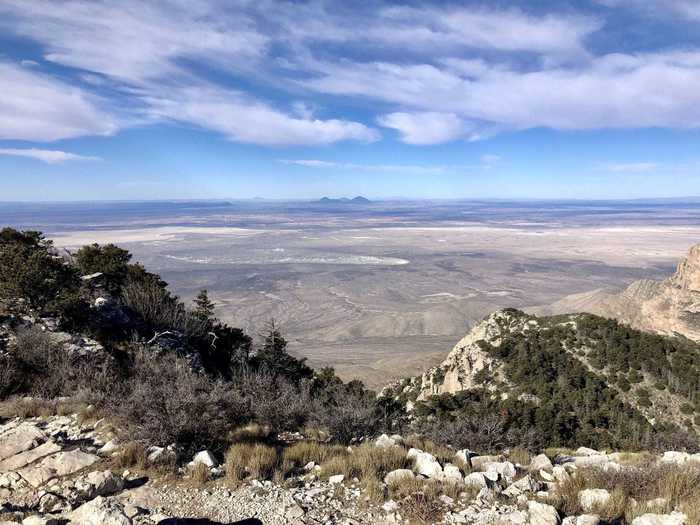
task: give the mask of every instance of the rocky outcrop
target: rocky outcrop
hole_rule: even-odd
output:
[[[420,393],[418,399],[424,399],[430,396],[445,393],[453,393],[478,386],[478,374],[483,371],[489,371],[490,375],[505,380],[499,370],[499,363],[490,356],[483,348],[483,343],[487,343],[495,347],[499,346],[502,336],[506,333],[517,331],[524,331],[536,327],[537,323],[521,313],[514,310],[502,310],[492,314],[472,329],[464,338],[459,341],[441,364],[428,370],[419,380]]]

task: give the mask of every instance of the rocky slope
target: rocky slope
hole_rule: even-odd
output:
[[[529,309],[530,312],[538,314],[554,314],[576,312],[587,312],[616,319],[639,329],[667,335],[681,335],[696,341],[700,341],[700,243],[690,249],[688,255],[679,262],[676,272],[665,281],[641,280],[633,283],[621,293],[612,293],[608,291],[600,290],[567,296],[551,305]]]
[[[195,461],[209,470],[213,479],[204,484],[192,482],[186,468],[181,470],[182,476],[159,474],[157,448],[149,456],[149,466],[117,471],[117,461],[127,444],[114,437],[114,429],[104,420],[89,422],[76,414],[25,418],[17,417],[0,424],[0,524],[45,525],[143,525],[208,524],[379,525],[423,523],[490,525],[566,525],[607,523],[611,512],[620,513],[619,504],[607,506],[614,494],[604,488],[591,488],[591,479],[610,478],[650,479],[680,471],[700,474],[700,454],[667,452],[662,455],[607,453],[583,447],[566,454],[513,457],[506,455],[479,455],[471,451],[445,448],[431,452],[411,447],[401,436],[382,435],[364,446],[388,456],[406,457],[408,467],[387,472],[378,483],[380,488],[398,496],[415,487],[436,487],[444,492],[429,501],[423,492],[383,502],[371,499],[364,484],[337,471],[337,466],[308,464],[303,475],[283,483],[255,479],[235,485],[224,482],[224,470],[207,451],[195,455]],[[644,498],[636,500],[624,493],[624,514],[631,525],[696,525],[698,515],[690,500],[669,496],[666,492],[640,493]],[[576,487],[567,500],[565,487]],[[697,487],[683,485],[689,494]]]

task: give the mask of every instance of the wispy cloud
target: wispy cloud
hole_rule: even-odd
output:
[[[425,174],[443,174],[452,172],[467,171],[488,168],[494,164],[495,160],[483,160],[487,157],[498,158],[495,156],[489,155],[482,157],[480,164],[466,165],[428,165],[394,164],[364,164],[328,161],[316,159],[279,159],[278,162],[284,164],[317,169],[333,169],[363,171],[374,172],[391,172],[418,175]]]
[[[700,20],[700,3],[696,0],[596,0],[601,4],[613,7],[630,7],[651,15],[657,16],[661,14],[668,14],[679,17],[689,18],[695,20]]]
[[[111,135],[119,128],[114,118],[98,107],[97,99],[84,90],[73,86],[49,76],[38,73],[35,68],[28,68],[8,62],[0,62],[0,131],[0,139],[15,139],[44,142],[89,135]]]
[[[656,171],[662,166],[658,163],[642,162],[631,163],[602,163],[598,165],[598,169],[614,173],[648,173]]]
[[[0,148],[0,155],[23,157],[34,159],[50,164],[59,164],[70,161],[97,161],[102,160],[97,156],[87,156],[75,154],[58,150],[48,150],[32,148],[24,149]]]

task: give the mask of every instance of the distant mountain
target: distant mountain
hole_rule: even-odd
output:
[[[681,335],[700,343],[700,244],[691,248],[687,256],[679,262],[676,273],[664,281],[644,280],[636,281],[620,293],[616,294],[609,291],[600,290],[567,296],[551,305],[527,309],[534,314],[559,314],[582,311],[616,319],[639,329],[666,335]]]
[[[351,199],[346,197],[340,198],[334,198],[324,197],[317,201],[316,202],[320,204],[371,204],[370,200],[362,196],[357,196]]]

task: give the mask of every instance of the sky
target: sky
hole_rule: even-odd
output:
[[[563,0],[427,2],[216,0],[31,0],[0,0],[0,200],[83,200],[241,198],[299,199],[363,195],[372,198],[632,198],[700,196],[700,0]]]

